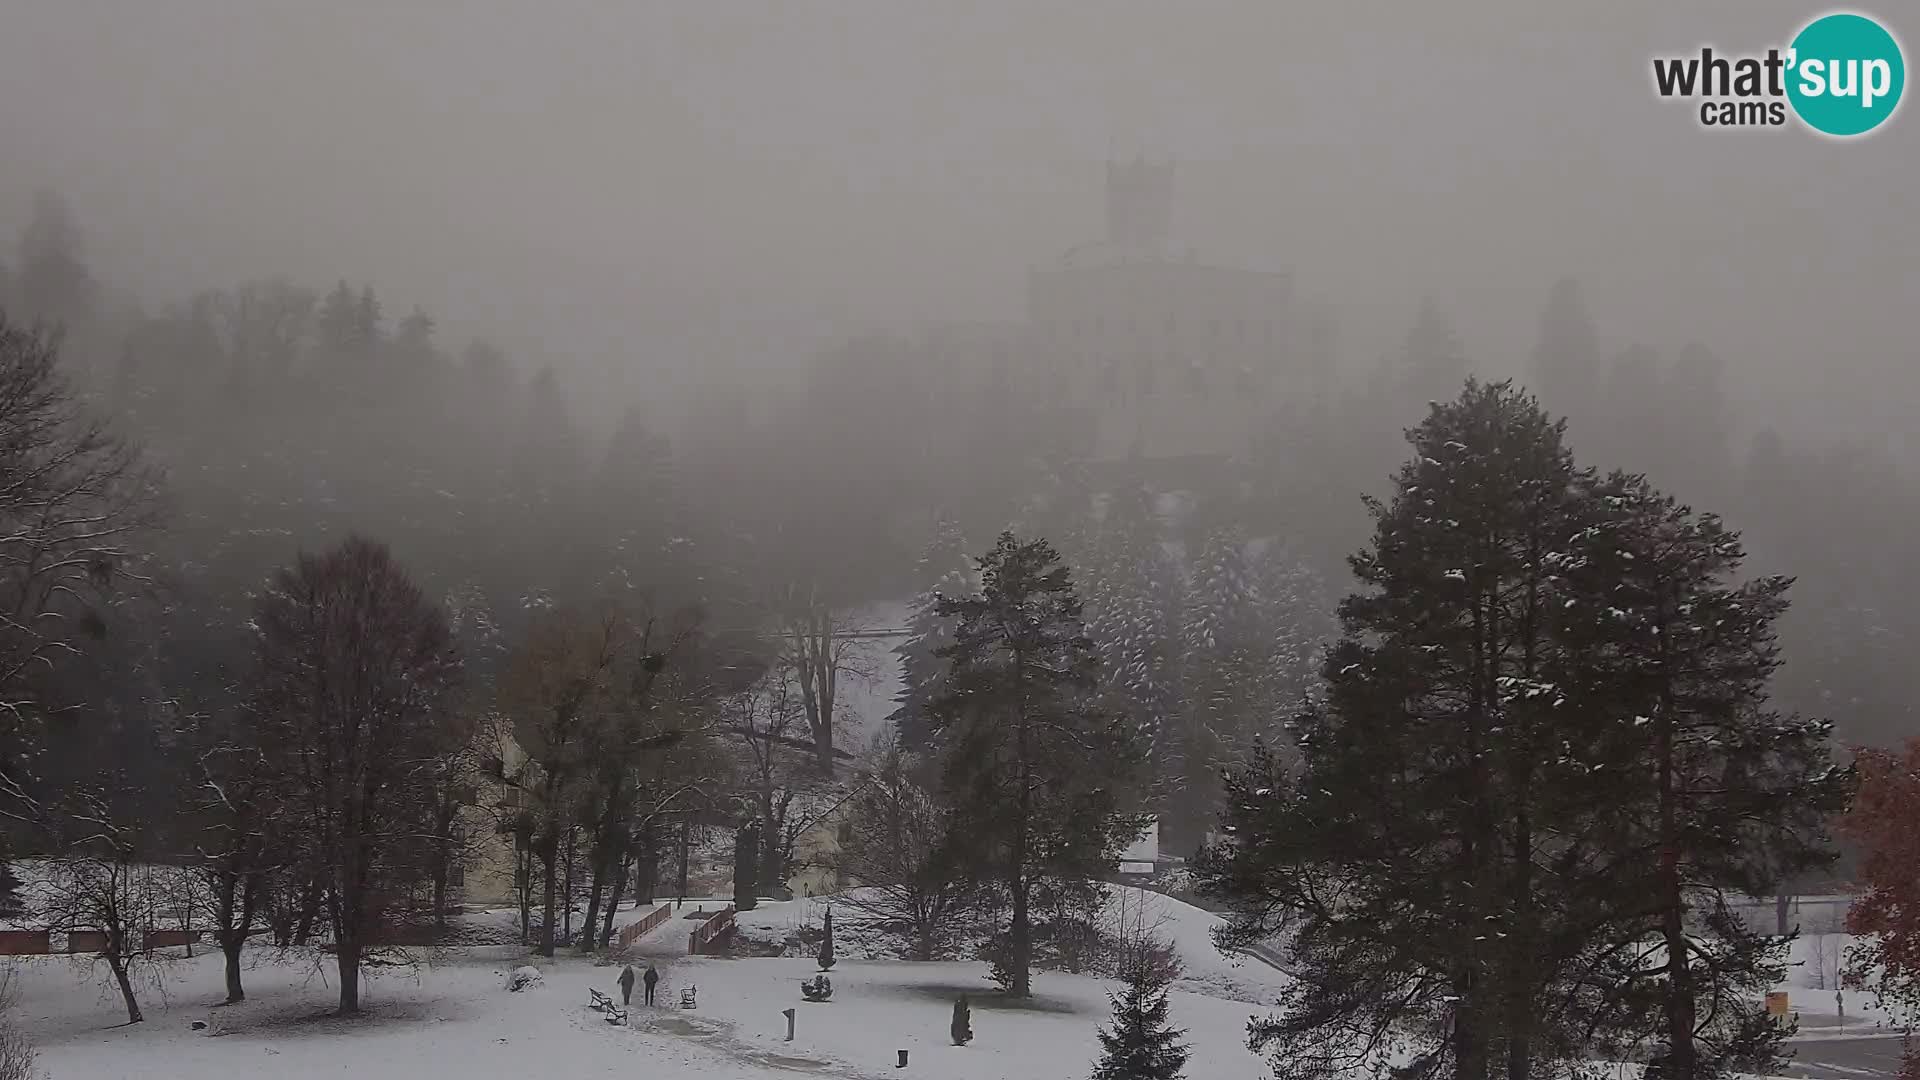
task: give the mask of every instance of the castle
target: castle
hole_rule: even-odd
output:
[[[1071,250],[1053,266],[1029,271],[1025,322],[1017,332],[1027,389],[1045,405],[1075,419],[1084,456],[1093,461],[1245,456],[1258,426],[1272,417],[1286,397],[1317,392],[1324,376],[1295,339],[1295,320],[1289,317],[1292,281],[1284,274],[1210,265],[1170,251],[1175,165],[1138,158],[1106,167],[1106,238]]]

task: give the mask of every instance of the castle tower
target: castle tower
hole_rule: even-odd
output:
[[[1108,161],[1106,186],[1107,240],[1113,246],[1163,255],[1170,235],[1174,165],[1172,161],[1156,164],[1137,155],[1131,162]]]

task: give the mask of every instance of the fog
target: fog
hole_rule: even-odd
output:
[[[1744,413],[1806,427],[1905,412],[1914,350],[1902,316],[1916,289],[1912,125],[1846,145],[1784,132],[1712,134],[1649,89],[1648,58],[1698,47],[1762,48],[1791,34],[1807,13],[1785,2],[1289,6],[1255,3],[978,4],[818,3],[293,4],[176,0],[158,5],[16,3],[0,46],[0,213],[21,221],[32,188],[59,188],[85,222],[98,262],[149,303],[270,273],[315,282],[370,277],[396,311],[420,303],[452,334],[485,336],[581,377],[568,388],[585,400],[638,392],[656,370],[727,371],[793,363],[835,336],[937,320],[1017,318],[1027,269],[1098,233],[1102,161],[1138,150],[1179,160],[1175,240],[1221,262],[1290,271],[1299,293],[1339,313],[1344,361],[1368,364],[1393,347],[1423,296],[1452,315],[1472,354],[1515,369],[1531,343],[1546,280],[1577,275],[1610,348],[1702,340],[1726,358]]]
[[[211,1035],[294,1076],[351,1070],[377,1080],[427,1053],[458,1076],[609,1073],[655,1056],[683,1076],[847,1075],[885,1063],[945,1075],[1167,1076],[1244,1075],[1252,1048],[1282,1077],[1668,1077],[1890,1078],[1891,1035],[1920,1017],[1913,836],[1920,764],[1920,362],[1920,115],[1862,112],[1872,94],[1803,89],[1815,60],[1894,75],[1881,29],[1781,0],[1346,0],[0,0],[0,956],[70,954],[75,964],[0,965],[0,1079],[110,1074],[208,1075]],[[363,969],[377,1030],[306,1024],[323,998],[359,1015]],[[1741,89],[1794,40],[1799,82]],[[1717,90],[1692,90],[1709,48],[1731,60]],[[1787,1069],[1803,1013],[1819,1059]]]
[[[1845,142],[1797,130],[1703,130],[1693,105],[1656,96],[1653,56],[1780,46],[1806,17],[1790,2],[1285,6],[1263,3],[1004,3],[250,4],[15,4],[0,43],[0,233],[14,236],[15,314],[69,323],[64,362],[171,477],[170,583],[228,622],[261,576],[295,551],[357,528],[385,539],[433,585],[508,610],[597,596],[609,574],[736,606],[730,626],[768,617],[770,598],[825,590],[840,613],[915,596],[936,521],[950,518],[975,553],[1004,525],[1051,537],[1088,578],[1104,502],[1149,490],[1155,539],[1191,561],[1225,525],[1315,577],[1292,601],[1294,641],[1320,640],[1367,525],[1359,494],[1382,491],[1428,401],[1454,396],[1464,375],[1520,378],[1563,416],[1584,464],[1628,467],[1748,530],[1757,570],[1799,574],[1786,699],[1877,739],[1913,727],[1904,643],[1920,643],[1920,613],[1901,605],[1920,488],[1904,428],[1919,391],[1910,315],[1920,238],[1912,120]],[[1166,222],[1126,207],[1110,168],[1170,162]],[[1146,281],[1139,295],[1052,272],[1079,259]],[[1149,245],[1115,243],[1113,214],[1156,234]]]

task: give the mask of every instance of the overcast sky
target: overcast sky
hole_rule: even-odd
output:
[[[1819,8],[1773,0],[1477,0],[1473,3],[1069,0],[494,0],[10,0],[0,39],[0,222],[19,220],[34,185],[61,188],[88,227],[96,264],[152,302],[266,273],[374,281],[393,310],[424,303],[456,340],[479,332],[632,393],[652,365],[784,363],[816,334],[930,319],[1017,319],[1025,269],[1099,233],[1102,161],[1114,146],[1180,158],[1176,234],[1211,259],[1294,272],[1299,292],[1337,309],[1350,358],[1370,359],[1402,334],[1422,294],[1452,313],[1472,350],[1500,368],[1525,353],[1550,279],[1579,275],[1608,345],[1710,343],[1766,398],[1823,417],[1870,405],[1903,416],[1914,386],[1919,115],[1910,102],[1882,133],[1842,145],[1797,130],[1710,134],[1686,105],[1654,99],[1647,68],[1653,54],[1780,45]],[[1892,29],[1920,42],[1920,12],[1889,4]]]

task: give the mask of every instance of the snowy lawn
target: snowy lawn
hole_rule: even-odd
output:
[[[126,1027],[117,998],[62,959],[14,961],[21,997],[12,1017],[39,1047],[43,1068],[56,1080],[173,1076],[408,1079],[427,1069],[464,1080],[612,1074],[754,1080],[798,1075],[1003,1080],[1085,1076],[1097,1053],[1096,1030],[1108,1018],[1107,981],[1039,972],[1034,1001],[1017,1006],[997,996],[979,962],[934,963],[844,959],[832,969],[833,1001],[803,1002],[798,984],[817,969],[811,958],[718,959],[680,956],[688,923],[676,919],[641,943],[662,971],[658,1009],[635,1008],[632,1027],[614,1028],[586,1008],[590,987],[615,995],[619,968],[570,957],[542,963],[543,983],[517,995],[504,989],[508,972],[525,961],[521,947],[444,949],[411,973],[382,972],[362,989],[369,1015],[355,1020],[332,1018],[332,972],[310,961],[275,962],[273,950],[259,949],[247,974],[248,1002],[221,1008],[222,970],[217,952],[177,961],[166,973],[165,999],[148,987],[142,995],[148,1022]],[[1178,904],[1162,926],[1186,955],[1190,978],[1172,996],[1173,1020],[1189,1029],[1194,1077],[1257,1077],[1265,1070],[1244,1046],[1245,1022],[1261,1007],[1208,992],[1210,987],[1257,993],[1285,977],[1256,963],[1237,968],[1204,940],[1213,916]],[[766,905],[742,918],[751,934],[803,921],[817,900]],[[969,994],[975,1040],[965,1048],[950,1045],[948,1030],[954,998]],[[687,984],[698,987],[697,1010],[671,1008]],[[786,1043],[783,1009],[797,1009],[797,1038]],[[899,1048],[911,1052],[909,1069],[893,1069]],[[191,1030],[195,1020],[209,1021],[209,1031]]]
[[[527,960],[520,946],[436,950],[412,973],[383,972],[369,980],[363,993],[370,1015],[350,1022],[334,1018],[332,972],[302,952],[300,961],[278,962],[272,949],[258,949],[246,977],[250,1000],[234,1008],[218,1007],[224,988],[218,953],[178,960],[166,973],[165,996],[143,987],[148,1022],[128,1028],[115,995],[62,958],[12,961],[21,996],[12,1017],[40,1049],[43,1068],[56,1080],[199,1076],[359,1077],[363,1080],[399,1080],[427,1069],[464,1080],[611,1075],[767,1080],[774,1077],[923,1077],[932,1080],[1024,1080],[1085,1076],[1097,1053],[1096,1031],[1109,1014],[1105,979],[1038,972],[1033,1001],[1017,1005],[998,997],[981,962],[914,963],[862,958],[852,940],[840,944],[831,1002],[805,1003],[798,985],[817,971],[811,956],[729,959],[683,956],[688,920],[675,919],[639,944],[661,971],[658,1009],[635,1008],[632,1027],[615,1029],[586,1007],[590,987],[617,996],[618,967],[570,957],[542,963],[543,984],[518,995],[505,990],[506,973]],[[1126,890],[1117,899],[1180,950],[1187,972],[1172,995],[1172,1020],[1188,1030],[1193,1078],[1264,1076],[1264,1066],[1244,1045],[1246,1023],[1284,983],[1286,976],[1265,965],[1220,956],[1206,936],[1216,917],[1159,895]],[[1807,1035],[1835,1034],[1833,992],[1811,989],[1811,943],[1800,941],[1787,987]],[[767,903],[739,920],[748,935],[777,942],[793,929],[817,925],[824,901]],[[971,999],[974,1042],[954,1048],[947,1035],[954,1001],[963,992]],[[1845,1002],[1850,1033],[1881,1019],[1856,992]],[[689,984],[698,987],[698,1009],[686,1012],[671,1007]],[[796,1039],[785,1042],[786,1008],[797,1010]],[[474,913],[475,923],[501,922],[506,912]],[[910,1051],[909,1069],[892,1068],[899,1048]],[[689,902],[716,911],[723,898]]]

